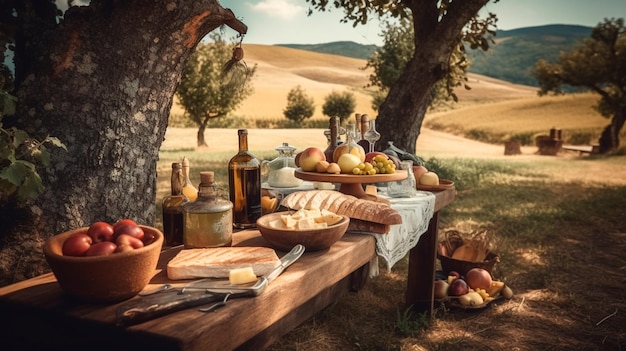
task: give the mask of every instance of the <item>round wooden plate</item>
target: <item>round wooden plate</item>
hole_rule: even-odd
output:
[[[437,185],[429,185],[417,184],[416,187],[418,190],[433,191],[438,191],[448,189],[454,187],[454,182],[450,181],[451,180],[440,179],[439,184]]]
[[[364,175],[338,174],[328,174],[313,172],[304,172],[301,168],[297,168],[294,173],[296,177],[308,181],[337,183],[341,184],[339,190],[342,193],[354,196],[360,199],[366,199],[374,201],[380,201],[388,203],[389,201],[374,195],[366,194],[363,188],[362,184],[376,183],[396,181],[402,180],[407,178],[408,174],[407,170],[396,170],[396,173],[388,174]]]
[[[296,177],[304,180],[321,182],[344,183],[353,183],[364,184],[384,182],[397,181],[407,178],[407,170],[396,170],[396,173],[388,174],[364,175],[338,174],[329,174],[313,172],[306,172],[299,168],[294,171]]]

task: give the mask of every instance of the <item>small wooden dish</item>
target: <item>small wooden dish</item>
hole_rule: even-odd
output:
[[[440,179],[439,184],[437,185],[429,185],[417,184],[416,187],[418,190],[433,191],[439,191],[448,189],[454,187],[454,182],[450,181],[451,180]]]
[[[269,226],[269,223],[276,219],[280,219],[281,214],[290,214],[289,210],[284,212],[277,212],[265,215],[261,217],[257,220],[257,228],[265,239],[274,247],[279,250],[288,251],[298,244],[302,244],[307,252],[321,250],[329,248],[343,236],[347,230],[350,220],[349,216],[343,216],[343,219],[334,225],[323,228],[304,230],[294,230],[274,228]]]

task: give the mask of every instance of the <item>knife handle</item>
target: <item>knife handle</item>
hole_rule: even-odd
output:
[[[208,293],[203,291],[181,293],[178,291],[169,291],[134,299],[119,306],[116,312],[116,324],[119,326],[128,326],[144,322],[173,312],[197,306],[216,301],[223,300],[225,294]]]

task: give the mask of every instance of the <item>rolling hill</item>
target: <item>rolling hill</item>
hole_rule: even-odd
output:
[[[534,27],[528,27],[510,30],[498,30],[494,39],[495,43],[485,52],[478,50],[469,50],[468,55],[472,63],[469,72],[488,76],[515,83],[536,86],[536,80],[529,74],[537,60],[542,58],[552,62],[556,60],[561,51],[568,51],[582,39],[590,36],[592,28],[583,26],[554,24]],[[295,44],[280,44],[279,46],[294,48],[322,53],[327,53],[367,60],[377,47],[373,45],[363,45],[352,42],[330,42],[332,43],[307,45]]]
[[[321,112],[325,97],[333,91],[341,92],[347,90],[353,92],[357,101],[356,112],[377,116],[371,105],[371,98],[366,87],[370,71],[363,70],[366,60],[331,54],[325,54],[304,50],[270,45],[244,44],[245,56],[244,60],[249,67],[256,66],[257,70],[253,81],[254,91],[233,114],[249,119],[284,118],[283,111],[286,105],[288,92],[297,85],[301,86],[307,95],[314,98],[316,109],[313,118],[325,118]],[[536,88],[514,84],[477,74],[470,74],[468,83],[472,89],[468,90],[461,89],[457,91],[461,105],[500,101],[535,96]],[[175,104],[172,110],[173,115],[182,113],[181,107]]]

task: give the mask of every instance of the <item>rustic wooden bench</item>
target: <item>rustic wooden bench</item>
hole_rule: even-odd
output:
[[[573,151],[579,152],[580,155],[585,154],[595,154],[599,153],[599,145],[595,144],[593,145],[588,146],[572,145],[562,145],[561,148],[562,150]]]

